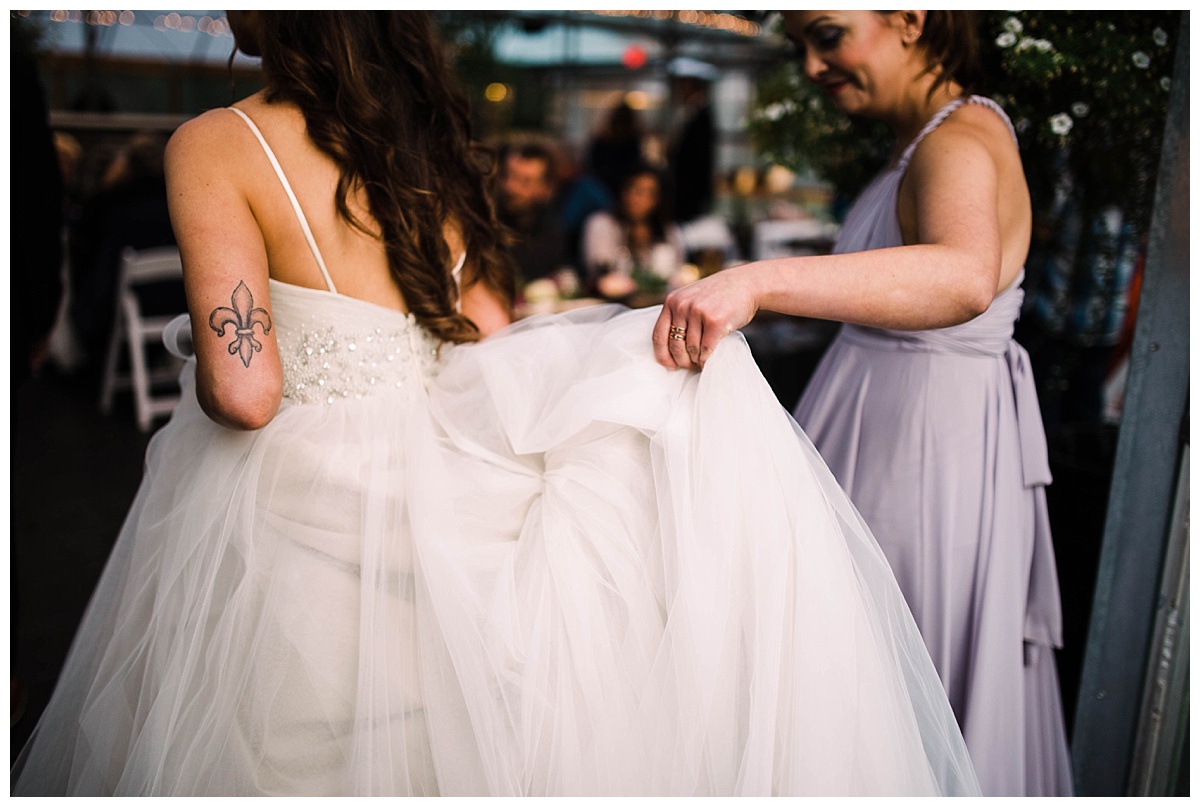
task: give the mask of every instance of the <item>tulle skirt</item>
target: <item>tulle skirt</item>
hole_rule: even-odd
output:
[[[523,321],[481,344],[447,349],[438,375],[385,394],[326,406],[285,404],[267,428],[237,433],[212,424],[196,405],[192,364],[185,369],[183,402],[148,450],[146,476],[79,631],[52,701],[14,768],[14,794],[250,795],[255,794],[582,795],[973,794],[979,791],[959,730],[912,618],[879,548],[813,448],[762,379],[740,334],[726,339],[701,373],[668,372],[653,361],[649,336],[657,311],[607,307]]]

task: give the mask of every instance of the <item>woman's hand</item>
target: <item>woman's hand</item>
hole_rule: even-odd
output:
[[[753,264],[726,269],[673,292],[666,298],[652,334],[655,356],[659,363],[670,369],[684,369],[701,368],[724,337],[749,323],[759,309],[757,279]]]

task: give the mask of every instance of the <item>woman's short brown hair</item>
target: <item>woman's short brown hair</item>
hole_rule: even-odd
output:
[[[968,93],[978,90],[983,78],[980,63],[980,45],[977,14],[972,11],[929,10],[927,14],[923,30],[918,42],[925,50],[930,59],[930,64],[941,66],[941,73],[935,81],[934,88],[951,81],[957,82]]]

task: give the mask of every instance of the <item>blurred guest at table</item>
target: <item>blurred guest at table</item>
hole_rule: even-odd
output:
[[[592,171],[585,169],[577,157],[575,148],[570,143],[561,143],[556,156],[558,171],[558,190],[552,205],[557,212],[559,221],[564,231],[566,259],[573,269],[582,266],[581,253],[581,244],[583,228],[589,218],[597,212],[611,210],[614,206],[615,191],[611,191]]]
[[[53,132],[53,140],[62,179],[64,214],[64,223],[70,225],[78,216],[80,210],[79,189],[79,178],[84,155],[82,146],[78,139],[66,132]]]
[[[84,149],[78,139],[67,132],[57,131],[52,135],[62,182],[62,196],[61,237],[64,243],[60,253],[67,254],[67,240],[83,212],[80,180],[83,172]],[[62,287],[62,297],[56,318],[49,340],[49,362],[61,372],[71,374],[77,370],[83,357],[71,324],[70,316],[72,293],[69,260],[62,260],[60,271]]]
[[[642,129],[635,110],[623,99],[610,111],[603,126],[591,143],[589,149],[588,159],[591,172],[608,187],[611,194],[615,196],[619,193],[622,180],[643,162],[642,145]]]
[[[618,186],[617,205],[612,212],[598,212],[592,215],[585,226],[582,245],[583,256],[589,282],[605,294],[605,289],[615,284],[626,292],[604,295],[619,297],[631,292],[628,282],[604,278],[611,274],[629,277],[640,275],[660,278],[664,283],[681,268],[684,260],[683,244],[677,227],[667,218],[662,200],[662,182],[657,172],[645,165],[630,172]]]
[[[544,145],[530,142],[511,145],[505,149],[501,165],[498,209],[500,221],[513,231],[517,241],[510,247],[522,283],[549,276],[568,263],[566,235],[553,205],[557,186],[557,166],[552,151]]]
[[[709,213],[713,200],[713,183],[716,135],[709,88],[719,75],[715,66],[687,57],[679,57],[670,63],[672,97],[677,107],[675,123],[668,147],[670,178],[670,210],[674,221],[685,224]]]

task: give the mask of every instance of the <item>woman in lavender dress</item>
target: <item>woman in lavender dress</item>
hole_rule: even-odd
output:
[[[1050,482],[1044,435],[1026,352],[1012,339],[1031,228],[1030,200],[1011,123],[993,101],[971,93],[975,47],[970,17],[963,12],[911,11],[881,12],[808,11],[784,13],[787,31],[800,52],[808,77],[824,89],[842,111],[886,121],[897,137],[893,159],[853,206],[832,256],[772,260],[733,269],[672,294],[656,326],[654,341],[660,363],[681,369],[703,365],[718,340],[763,309],[845,322],[794,413],[874,533],[896,574],[956,711],[985,795],[1063,795],[1072,788],[1053,648],[1061,645],[1061,612],[1043,488]]]

